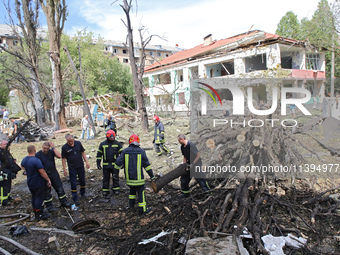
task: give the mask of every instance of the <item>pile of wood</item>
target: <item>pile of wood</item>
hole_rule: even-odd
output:
[[[29,121],[29,122],[21,132],[27,142],[46,141],[48,140],[48,136],[53,132],[52,128],[43,128],[39,126],[39,125],[32,121]]]

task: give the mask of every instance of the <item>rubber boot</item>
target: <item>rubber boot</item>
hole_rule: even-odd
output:
[[[153,210],[149,207],[148,206],[144,212],[142,207],[141,207],[137,210],[139,211],[139,215],[144,215],[149,213]]]
[[[45,203],[45,204],[47,211],[51,213],[59,211],[58,210],[58,209],[54,207],[52,202],[49,202]]]
[[[108,191],[104,191],[103,194],[103,196],[105,199],[109,199],[110,197],[110,192]]]
[[[35,218],[37,221],[42,220],[47,220],[50,216],[51,218],[51,214],[46,212],[42,210],[36,210],[35,213]]]
[[[61,199],[60,202],[62,207],[67,207],[67,208],[71,207],[72,203],[67,201],[67,198],[65,197]]]

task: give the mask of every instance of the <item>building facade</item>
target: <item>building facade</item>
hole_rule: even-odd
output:
[[[258,30],[254,30],[222,40],[213,40],[211,35],[205,37],[203,43],[193,48],[179,52],[146,68],[144,76],[148,78],[150,87],[146,90],[150,98],[150,111],[188,111],[190,104],[190,81],[206,78],[284,78],[282,86],[289,87],[297,87],[309,89],[314,100],[322,101],[324,95],[325,71],[325,53],[316,51],[312,46],[302,41],[285,38]],[[268,101],[268,89],[260,86],[254,88],[253,97],[258,100]],[[228,94],[224,96],[228,101]]]

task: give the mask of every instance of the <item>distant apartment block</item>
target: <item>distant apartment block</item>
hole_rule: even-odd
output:
[[[177,47],[166,46],[160,45],[148,45],[145,49],[146,58],[145,67],[154,64],[154,63],[170,56],[177,52],[182,50]],[[104,42],[104,54],[110,54],[117,58],[120,63],[130,65],[130,61],[128,49],[124,43],[118,41],[108,40]],[[134,45],[135,56],[137,64],[140,62],[141,54],[141,47],[140,43],[135,42]]]

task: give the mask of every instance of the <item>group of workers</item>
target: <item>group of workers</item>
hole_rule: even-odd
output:
[[[85,149],[80,141],[76,141],[70,133],[65,136],[66,142],[62,147],[61,152],[57,150],[52,142],[44,142],[41,150],[37,153],[34,145],[27,146],[28,156],[23,159],[21,163],[21,167],[27,176],[27,182],[32,198],[32,205],[36,220],[43,220],[49,218],[52,212],[58,210],[53,206],[51,190],[52,186],[57,193],[61,206],[65,207],[69,207],[74,204],[79,205],[81,200],[86,200],[85,168],[84,161],[87,168],[91,168],[85,153]],[[98,170],[103,170],[103,175],[102,194],[105,199],[109,199],[111,195],[110,186],[110,180],[112,176],[112,193],[117,196],[120,192],[119,175],[119,170],[123,167],[127,186],[130,187],[128,208],[134,208],[136,199],[138,197],[138,210],[139,214],[146,214],[152,210],[146,206],[145,193],[145,181],[143,169],[147,172],[152,182],[155,178],[145,151],[140,146],[140,138],[135,134],[131,135],[129,139],[129,146],[124,149],[119,141],[116,140],[117,129],[113,119],[109,114],[104,122],[104,126],[106,133],[106,140],[100,143],[97,153],[96,161]],[[1,165],[0,178],[0,198],[2,207],[7,205],[10,200],[11,181],[19,170],[16,161],[10,153],[7,140],[2,140],[0,146],[0,161]],[[183,162],[189,165],[188,170],[193,167],[198,165],[202,165],[200,154],[196,146],[193,142],[187,140],[183,134],[179,134],[177,138],[181,146],[181,151],[183,155]],[[164,126],[161,122],[159,117],[155,115],[153,118],[155,123],[154,141],[154,147],[158,156],[162,154],[160,148],[169,155],[170,151],[165,145],[165,135]],[[62,163],[64,176],[69,176],[71,186],[72,202],[68,201],[58,172],[56,168],[55,158],[62,158]],[[180,178],[182,193],[181,198],[188,197],[190,192],[189,183],[191,179],[190,170]],[[205,179],[195,178],[204,191],[208,191],[210,189]],[[80,186],[80,198],[78,197],[77,186],[78,181]],[[66,169],[66,163],[67,161],[68,171]]]

